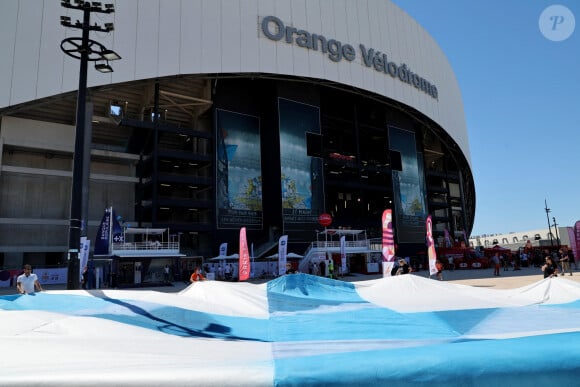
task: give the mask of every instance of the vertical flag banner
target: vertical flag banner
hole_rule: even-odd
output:
[[[88,264],[89,255],[90,247],[90,240],[83,236],[81,239],[80,245],[81,249],[79,259],[80,257],[79,274],[79,279],[81,279],[83,270]]]
[[[282,275],[286,274],[287,251],[287,245],[288,235],[284,235],[279,238],[278,251],[278,257],[279,261],[278,274]]]
[[[240,230],[239,251],[239,281],[244,281],[249,279],[250,275],[250,259],[248,246],[246,236],[246,228],[242,227]]]
[[[431,215],[428,215],[426,222],[426,232],[427,246],[429,266],[429,270],[430,276],[437,273],[436,263],[437,257],[434,241],[432,229],[432,222]]]
[[[394,233],[392,219],[392,209],[388,209],[383,212],[382,219],[382,229],[383,233],[382,240],[382,261],[383,277],[389,277],[394,264],[395,254]]]
[[[106,208],[104,214],[97,232],[97,235],[95,239],[95,243],[94,256],[110,256],[111,252],[110,250],[111,244],[111,228],[112,208]]]
[[[341,263],[341,269],[343,276],[346,272],[346,239],[344,235],[340,238],[340,243]]]
[[[227,250],[228,244],[226,243],[222,243],[219,248],[219,256],[227,256]]]
[[[576,262],[578,262],[578,259],[580,259],[580,221],[577,221],[574,226],[574,233],[575,237],[573,240],[576,242],[572,243],[571,241],[571,245],[573,246],[573,251]]]

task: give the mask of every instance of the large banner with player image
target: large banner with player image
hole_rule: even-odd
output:
[[[263,216],[262,203],[262,183],[260,137],[260,122],[258,117],[217,109],[216,113],[217,117],[216,151],[217,155],[216,188],[217,224],[219,228],[261,228]]]
[[[396,219],[397,241],[411,243],[425,243],[425,222],[427,214],[424,175],[423,156],[421,152],[417,152],[416,146],[415,133],[394,127],[389,127],[389,146],[391,151],[395,151],[401,154],[402,171],[392,171],[394,202],[396,210]]]
[[[320,158],[308,156],[306,134],[311,133],[320,134],[320,113],[318,107],[285,99],[279,97],[280,158],[281,164],[282,205],[283,212],[284,228],[298,230],[310,229],[316,227],[319,214],[323,212],[324,206],[322,163]]]

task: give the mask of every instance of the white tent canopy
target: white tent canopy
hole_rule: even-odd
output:
[[[208,259],[207,261],[215,262],[224,261],[234,261],[239,260],[239,254],[235,253],[236,254],[226,255],[221,255]]]
[[[291,252],[286,255],[287,258],[296,259],[303,258],[303,256],[295,253],[294,253]],[[279,258],[279,254],[278,253],[265,257],[268,259],[277,259]]]

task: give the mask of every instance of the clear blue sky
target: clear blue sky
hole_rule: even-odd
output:
[[[544,201],[548,203],[550,222],[554,216],[559,226],[573,226],[580,216],[580,0],[535,1],[525,0],[392,0],[419,23],[438,43],[453,68],[461,88],[468,130],[477,201],[475,223],[472,235],[531,230],[548,227]],[[540,30],[539,23],[543,10],[553,5],[564,5],[575,18],[575,29],[567,39],[558,41],[548,40]],[[572,30],[569,23],[572,19],[566,15],[565,22],[549,25],[547,34],[554,39],[554,34]],[[556,23],[563,19],[550,19]]]

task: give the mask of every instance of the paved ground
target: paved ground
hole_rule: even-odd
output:
[[[493,288],[498,289],[509,289],[521,287],[534,283],[543,279],[543,274],[539,268],[530,267],[517,270],[501,271],[499,277],[493,276],[493,269],[464,270],[444,271],[444,281],[448,281],[472,286]],[[187,284],[180,282],[175,282],[170,286],[162,286],[156,287],[132,289],[136,291],[147,289],[165,292],[178,292],[185,288]],[[372,275],[356,274],[344,277],[343,280],[351,282],[368,280],[380,278],[380,275]],[[57,285],[43,285],[44,290],[62,290],[67,288],[65,284]],[[573,270],[574,274],[572,277],[566,274],[565,278],[572,281],[580,282],[580,270]],[[0,288],[0,295],[17,294],[16,288]],[[427,271],[420,271],[412,274],[425,277],[429,276]],[[251,282],[258,283],[265,282],[264,280],[256,280]]]

